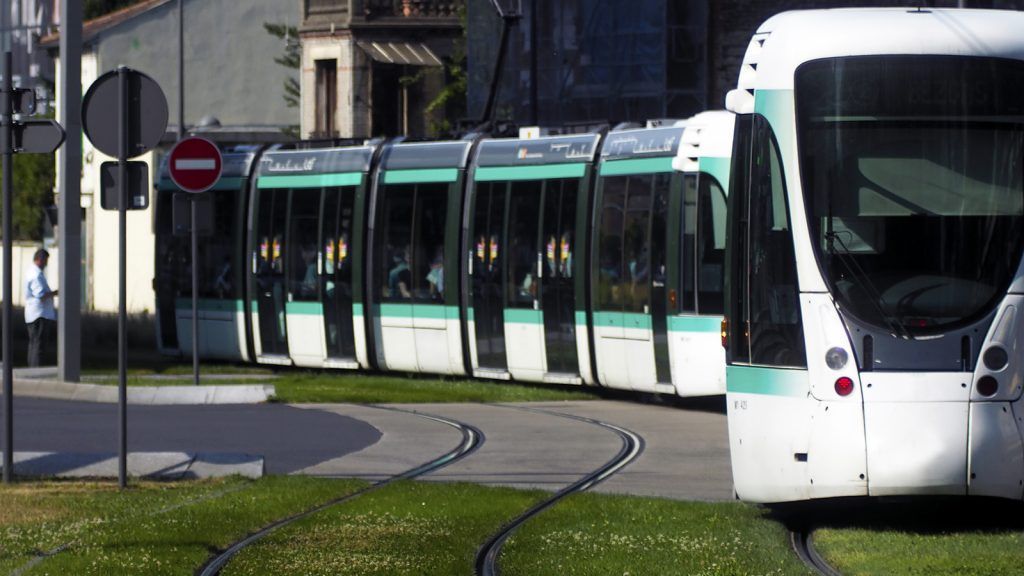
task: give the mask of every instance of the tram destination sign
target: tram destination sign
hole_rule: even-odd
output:
[[[216,145],[206,139],[197,137],[191,137],[180,140],[170,152],[168,162],[168,172],[173,182],[183,191],[194,193],[202,193],[213,187],[221,177],[223,164],[223,160],[220,152]]]
[[[260,159],[259,174],[262,176],[284,176],[326,174],[352,172],[368,172],[369,170],[374,148],[367,146],[315,150],[292,150],[269,152]]]
[[[584,134],[578,135],[532,139],[486,140],[480,146],[477,158],[477,166],[503,166],[534,165],[591,162],[596,152],[600,138],[599,134]]]
[[[684,131],[684,127],[667,127],[654,129],[640,129],[609,133],[602,148],[601,155],[603,159],[617,159],[676,156]]]

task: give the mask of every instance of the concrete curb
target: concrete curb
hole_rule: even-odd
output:
[[[137,452],[128,454],[128,476],[151,479],[168,480],[201,479],[237,475],[249,478],[261,478],[264,474],[264,458],[259,455],[226,453]],[[116,478],[118,474],[118,457],[113,453],[14,452],[14,473],[21,477],[66,478]]]
[[[275,393],[275,387],[271,384],[239,384],[235,385],[169,386],[136,386],[128,388],[128,403],[134,405],[203,405],[226,404],[253,404],[267,402]],[[38,369],[18,369],[14,371],[14,392],[16,396],[100,403],[118,403],[117,385],[63,382],[55,378],[55,369]]]

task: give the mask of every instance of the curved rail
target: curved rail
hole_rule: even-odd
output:
[[[374,408],[409,414],[442,423],[460,430],[462,434],[462,440],[459,445],[443,455],[396,475],[377,482],[367,487],[352,493],[323,503],[305,511],[280,519],[234,543],[201,567],[197,572],[200,576],[216,576],[232,558],[245,548],[267,536],[282,527],[331,507],[345,503],[365,494],[381,488],[397,480],[411,479],[436,470],[460,460],[475,451],[485,440],[484,434],[476,427],[454,420],[424,413],[387,406],[370,405]]]
[[[791,546],[796,554],[804,564],[816,573],[823,576],[841,576],[841,573],[836,570],[825,561],[820,555],[815,548],[812,541],[813,529],[799,529],[797,530],[790,530],[789,535]]]
[[[474,564],[475,576],[498,576],[500,572],[497,565],[497,561],[504,543],[519,527],[531,518],[555,504],[568,495],[586,490],[606,479],[620,470],[636,459],[644,450],[644,441],[642,437],[627,429],[591,418],[558,412],[518,406],[504,406],[509,408],[572,419],[605,428],[618,434],[622,442],[622,446],[616,456],[598,468],[529,509],[503,526],[499,532],[491,536],[478,551]]]

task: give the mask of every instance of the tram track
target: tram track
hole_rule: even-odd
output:
[[[611,459],[596,469],[530,508],[504,525],[499,531],[491,536],[478,551],[474,563],[474,572],[476,576],[500,576],[498,561],[504,544],[515,531],[529,520],[571,494],[582,492],[607,479],[635,460],[643,452],[645,444],[641,436],[627,429],[595,419],[559,412],[521,406],[505,406],[507,408],[570,419],[594,425],[615,432],[623,442],[618,453]]]
[[[817,574],[824,576],[841,576],[841,573],[828,564],[815,548],[813,544],[813,529],[809,528],[802,528],[798,529],[791,529],[789,532],[790,543],[791,547],[798,557],[805,565]]]
[[[217,576],[231,559],[244,549],[281,528],[330,508],[346,503],[366,494],[382,488],[398,480],[413,479],[457,462],[477,450],[485,441],[485,435],[476,427],[456,420],[412,410],[376,405],[366,405],[372,408],[409,414],[444,424],[460,430],[463,439],[456,447],[442,455],[396,475],[386,478],[358,491],[336,498],[304,511],[278,520],[230,545],[216,556],[209,560],[195,572],[199,576]]]

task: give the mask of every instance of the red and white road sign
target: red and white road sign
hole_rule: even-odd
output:
[[[203,138],[195,137],[189,137],[178,142],[171,151],[168,162],[168,168],[172,181],[181,189],[188,192],[199,193],[208,190],[215,185],[221,176],[222,168],[222,159],[220,151],[212,142]]]

